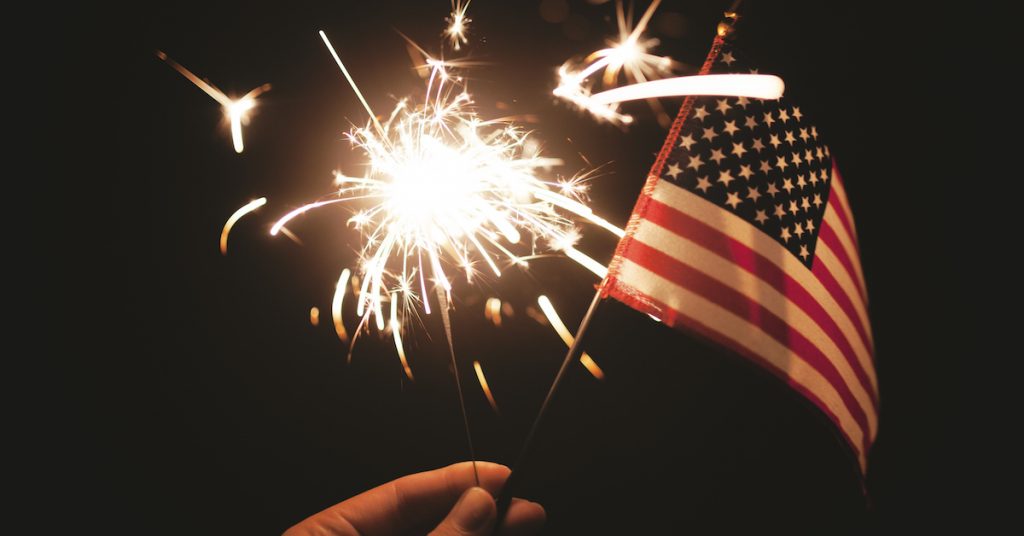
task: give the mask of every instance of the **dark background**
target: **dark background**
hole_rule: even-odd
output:
[[[353,265],[356,234],[343,228],[345,212],[324,210],[293,225],[305,246],[265,233],[276,215],[330,190],[331,170],[355,170],[359,159],[340,134],[366,117],[315,32],[324,28],[375,109],[388,110],[395,97],[422,90],[396,29],[436,52],[449,3],[435,2],[299,2],[282,5],[179,3],[126,10],[91,6],[64,14],[62,73],[76,82],[57,87],[77,113],[61,135],[73,150],[38,162],[45,167],[71,162],[76,171],[46,185],[64,207],[55,297],[61,321],[39,334],[48,350],[37,418],[30,419],[32,494],[82,524],[128,533],[276,533],[324,507],[389,479],[467,458],[439,317],[432,315],[406,339],[416,383],[406,382],[389,340],[364,337],[349,365],[329,322],[330,300],[339,269]],[[938,54],[909,31],[931,23],[870,4],[748,1],[740,45],[768,72],[784,76],[788,93],[819,126],[838,160],[857,219],[876,341],[882,405],[881,424],[863,495],[853,459],[824,416],[759,368],[652,322],[616,303],[603,304],[587,347],[609,377],[598,383],[580,367],[573,370],[534,454],[535,468],[521,494],[546,505],[550,534],[728,532],[745,527],[803,533],[871,532],[881,527],[951,526],[964,516],[957,458],[965,334],[951,245],[960,239],[947,218],[948,179],[960,171],[954,159],[926,157],[941,132],[929,126],[925,110],[942,109],[942,96],[921,89],[944,74],[917,61]],[[593,182],[592,205],[614,222],[624,223],[664,134],[645,106],[628,106],[639,122],[626,133],[571,111],[549,97],[556,65],[598,47],[614,30],[614,6],[572,1],[565,22],[545,22],[537,2],[474,1],[468,54],[490,64],[471,71],[472,90],[484,114],[538,114],[532,126],[551,154],[566,157],[565,174],[601,164],[605,172]],[[555,334],[523,314],[539,293],[548,294],[571,328],[576,326],[592,294],[593,276],[567,260],[548,259],[475,288],[457,285],[455,336],[478,456],[511,464],[565,350]],[[693,66],[702,62],[725,2],[665,1],[650,27],[661,52]],[[272,82],[245,132],[246,152],[235,155],[218,105],[153,55],[158,48],[231,94]],[[271,203],[236,226],[227,258],[216,249],[222,222],[240,205],[262,195]],[[517,313],[499,330],[482,318],[482,301],[492,294],[510,301]],[[494,415],[472,377],[471,359],[482,361],[502,413]],[[607,261],[615,240],[589,228],[581,249]],[[307,310],[321,308],[321,326],[310,326]],[[941,53],[944,67],[962,61],[958,55]]]

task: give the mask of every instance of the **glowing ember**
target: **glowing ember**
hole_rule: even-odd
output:
[[[309,317],[311,325],[315,327],[319,325],[319,318],[320,312],[318,307],[312,306],[309,312]]]

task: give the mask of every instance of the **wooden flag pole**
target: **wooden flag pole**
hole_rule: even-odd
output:
[[[516,481],[522,478],[528,467],[529,454],[539,429],[559,387],[562,383],[571,364],[579,359],[583,350],[583,341],[588,328],[601,300],[601,288],[596,291],[592,301],[578,329],[574,339],[529,431],[519,455],[497,499],[497,520],[496,527],[500,525],[506,514],[511,502]]]

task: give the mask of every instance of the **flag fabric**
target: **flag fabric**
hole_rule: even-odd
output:
[[[776,100],[737,98],[691,97],[685,101],[650,172],[602,286],[602,296],[614,298],[673,327],[702,336],[764,366],[820,408],[836,424],[865,472],[867,453],[877,432],[878,394],[866,292],[852,213],[838,171],[820,133],[800,107],[784,98]],[[727,41],[717,38],[700,74],[755,73]]]

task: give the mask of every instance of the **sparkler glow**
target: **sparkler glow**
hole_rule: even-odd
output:
[[[453,283],[445,266],[456,267],[470,284],[478,274],[478,264],[484,264],[496,276],[501,276],[502,264],[526,266],[525,258],[511,250],[525,247],[532,256],[541,244],[561,251],[597,273],[605,268],[574,248],[580,234],[571,217],[587,221],[621,236],[623,231],[598,216],[581,202],[586,189],[582,178],[559,182],[541,177],[541,172],[562,162],[541,156],[537,142],[511,122],[481,119],[472,108],[472,98],[451,72],[449,63],[427,58],[430,71],[424,101],[419,106],[402,99],[384,122],[378,121],[324,33],[322,38],[371,117],[372,124],[352,130],[346,135],[352,144],[366,154],[369,168],[361,178],[336,173],[337,191],[333,195],[293,210],[272,226],[271,234],[277,234],[290,220],[313,209],[333,204],[363,201],[371,204],[351,217],[348,223],[360,231],[364,239],[360,267],[361,282],[355,312],[365,320],[373,318],[379,331],[385,330],[382,306],[385,296],[393,297],[391,306],[399,319],[420,303],[429,314],[429,286],[449,294]]]
[[[161,51],[157,51],[157,57],[165,62],[206,93],[215,100],[222,105],[230,125],[234,150],[238,153],[242,153],[244,149],[242,134],[242,125],[249,124],[249,112],[256,106],[256,98],[261,94],[271,89],[271,85],[267,83],[250,91],[239,99],[232,99],[207,81],[200,78],[183,66],[174,61]]]
[[[473,364],[478,381],[490,405],[495,412],[495,413],[500,414],[496,401],[490,389],[482,369],[480,362],[475,360]]]
[[[564,324],[555,310],[549,299],[545,295],[538,296],[538,304],[549,322],[566,345],[567,347],[571,347],[574,341],[574,337]],[[605,376],[603,371],[586,352],[583,352],[580,358],[581,363],[597,380],[603,380]]]
[[[251,202],[241,207],[232,214],[226,221],[220,237],[220,250],[223,255],[227,255],[228,242],[228,238],[231,230],[238,220],[262,206],[266,204],[267,200],[264,196]]]
[[[451,13],[447,19],[449,25],[446,29],[444,34],[448,36],[451,45],[455,51],[461,50],[461,45],[467,43],[467,36],[468,24],[473,20],[466,17],[466,12],[472,0],[467,0],[463,5],[462,0],[452,0],[452,8]]]

